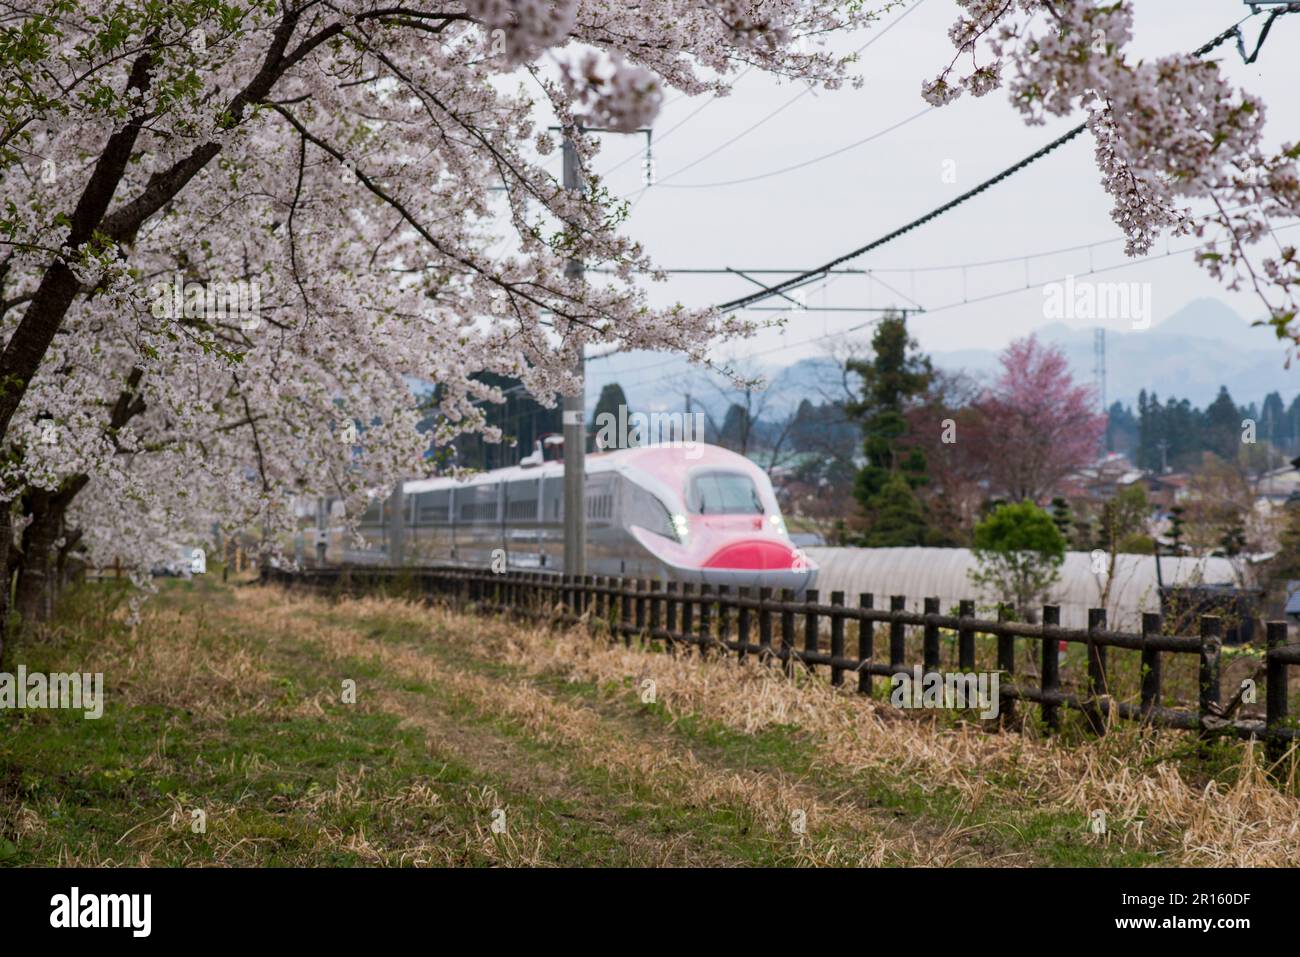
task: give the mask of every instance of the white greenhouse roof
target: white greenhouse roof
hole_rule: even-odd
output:
[[[963,548],[877,548],[808,547],[805,554],[820,567],[816,587],[825,602],[833,591],[844,591],[846,603],[857,604],[859,593],[873,593],[876,607],[888,607],[890,595],[906,595],[908,610],[921,612],[925,597],[939,597],[944,613],[963,599],[975,599],[984,615],[997,602],[994,595],[979,591],[970,581],[969,573],[978,566],[971,551]],[[1160,611],[1155,557],[1125,554],[1116,557],[1115,580],[1107,606],[1109,628],[1132,630],[1140,628],[1140,613]],[[1100,607],[1105,575],[1094,574],[1091,552],[1067,552],[1059,580],[1044,603],[1060,605],[1063,627],[1086,628],[1088,608]],[[1161,557],[1160,568],[1165,585],[1236,584],[1238,579],[1231,561],[1225,558],[1191,558]]]

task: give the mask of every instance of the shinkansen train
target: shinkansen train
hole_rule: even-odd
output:
[[[586,565],[588,574],[691,582],[716,586],[792,588],[799,593],[814,585],[818,567],[792,544],[768,476],[747,458],[718,447],[701,443],[689,445],[656,445],[591,454],[586,459],[585,496],[587,531]],[[343,535],[330,535],[326,561],[489,566],[503,558],[509,569],[560,572],[563,567],[564,462],[544,462],[538,454],[536,463],[481,473],[466,480],[442,478],[405,482],[400,496],[374,500],[359,525],[364,548],[344,547]]]

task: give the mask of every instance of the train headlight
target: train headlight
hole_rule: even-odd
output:
[[[684,542],[687,536],[689,528],[688,522],[685,515],[678,513],[674,513],[671,517],[672,528],[680,541]]]
[[[786,535],[787,533],[786,527],[782,516],[774,513],[769,518],[769,519],[773,526],[775,532],[780,535]]]

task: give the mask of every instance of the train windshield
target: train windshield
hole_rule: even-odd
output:
[[[691,510],[699,514],[762,514],[764,510],[757,487],[749,476],[740,473],[709,471],[697,474],[691,479],[688,497],[688,503]]]

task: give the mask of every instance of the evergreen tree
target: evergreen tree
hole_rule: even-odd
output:
[[[1226,461],[1235,460],[1240,447],[1242,414],[1231,398],[1226,386],[1221,386],[1218,396],[1206,409],[1204,415],[1204,447]]]
[[[602,435],[601,430],[607,421],[613,423],[613,429],[606,430],[606,434],[615,433],[616,444],[611,447],[620,447],[620,443],[631,441],[628,435],[617,435],[617,428],[620,421],[619,411],[621,407],[627,408],[626,396],[620,385],[615,382],[603,386],[594,410],[589,432],[594,436]],[[626,415],[630,416],[632,410],[628,409]],[[612,419],[602,418],[611,415]]]
[[[1161,466],[1160,442],[1164,439],[1161,418],[1161,409],[1156,393],[1147,394],[1146,390],[1141,390],[1138,399],[1138,446],[1136,463],[1140,468],[1159,470]]]
[[[743,454],[748,451],[749,440],[753,425],[749,413],[744,406],[733,402],[728,408],[717,441],[723,446]]]
[[[1185,531],[1185,522],[1183,516],[1186,510],[1182,505],[1175,505],[1170,510],[1170,536],[1175,554],[1181,554],[1183,547],[1183,539]]]
[[[592,430],[598,428],[601,414],[611,414],[617,422],[619,415],[619,407],[627,407],[627,400],[624,392],[620,384],[613,382],[603,386],[593,413]]]
[[[1073,522],[1068,501],[1062,497],[1053,497],[1051,503],[1052,509],[1051,514],[1052,520],[1064,539],[1069,541]]]
[[[1105,439],[1105,447],[1108,452],[1121,452],[1133,456],[1135,461],[1138,452],[1139,434],[1138,421],[1133,412],[1117,400],[1111,406],[1107,414],[1107,423]]]
[[[1259,435],[1262,439],[1280,447],[1284,445],[1285,417],[1285,410],[1282,399],[1279,393],[1275,391],[1268,394],[1262,404],[1258,424]]]
[[[899,472],[888,477],[879,493],[872,500],[872,524],[864,538],[864,544],[869,547],[899,547],[923,545],[927,540],[927,522],[922,506],[905,477]]]
[[[934,376],[929,358],[917,352],[916,342],[908,335],[905,317],[887,314],[878,325],[872,340],[874,356],[871,360],[853,360],[847,366],[862,379],[862,399],[849,405],[846,411],[862,423],[866,463],[855,478],[855,496],[868,515],[877,512],[885,503],[876,501],[894,476],[901,475],[910,490],[926,484],[926,461],[921,449],[906,444],[907,424],[904,411],[910,401],[925,392]],[[900,544],[920,544],[924,539],[923,530],[917,540]],[[918,501],[916,506],[924,526],[924,517]],[[890,507],[898,506],[896,493]]]
[[[1298,394],[1288,406],[1283,420],[1286,439],[1292,443],[1300,442],[1300,394]],[[1294,443],[1292,449],[1294,450]]]

